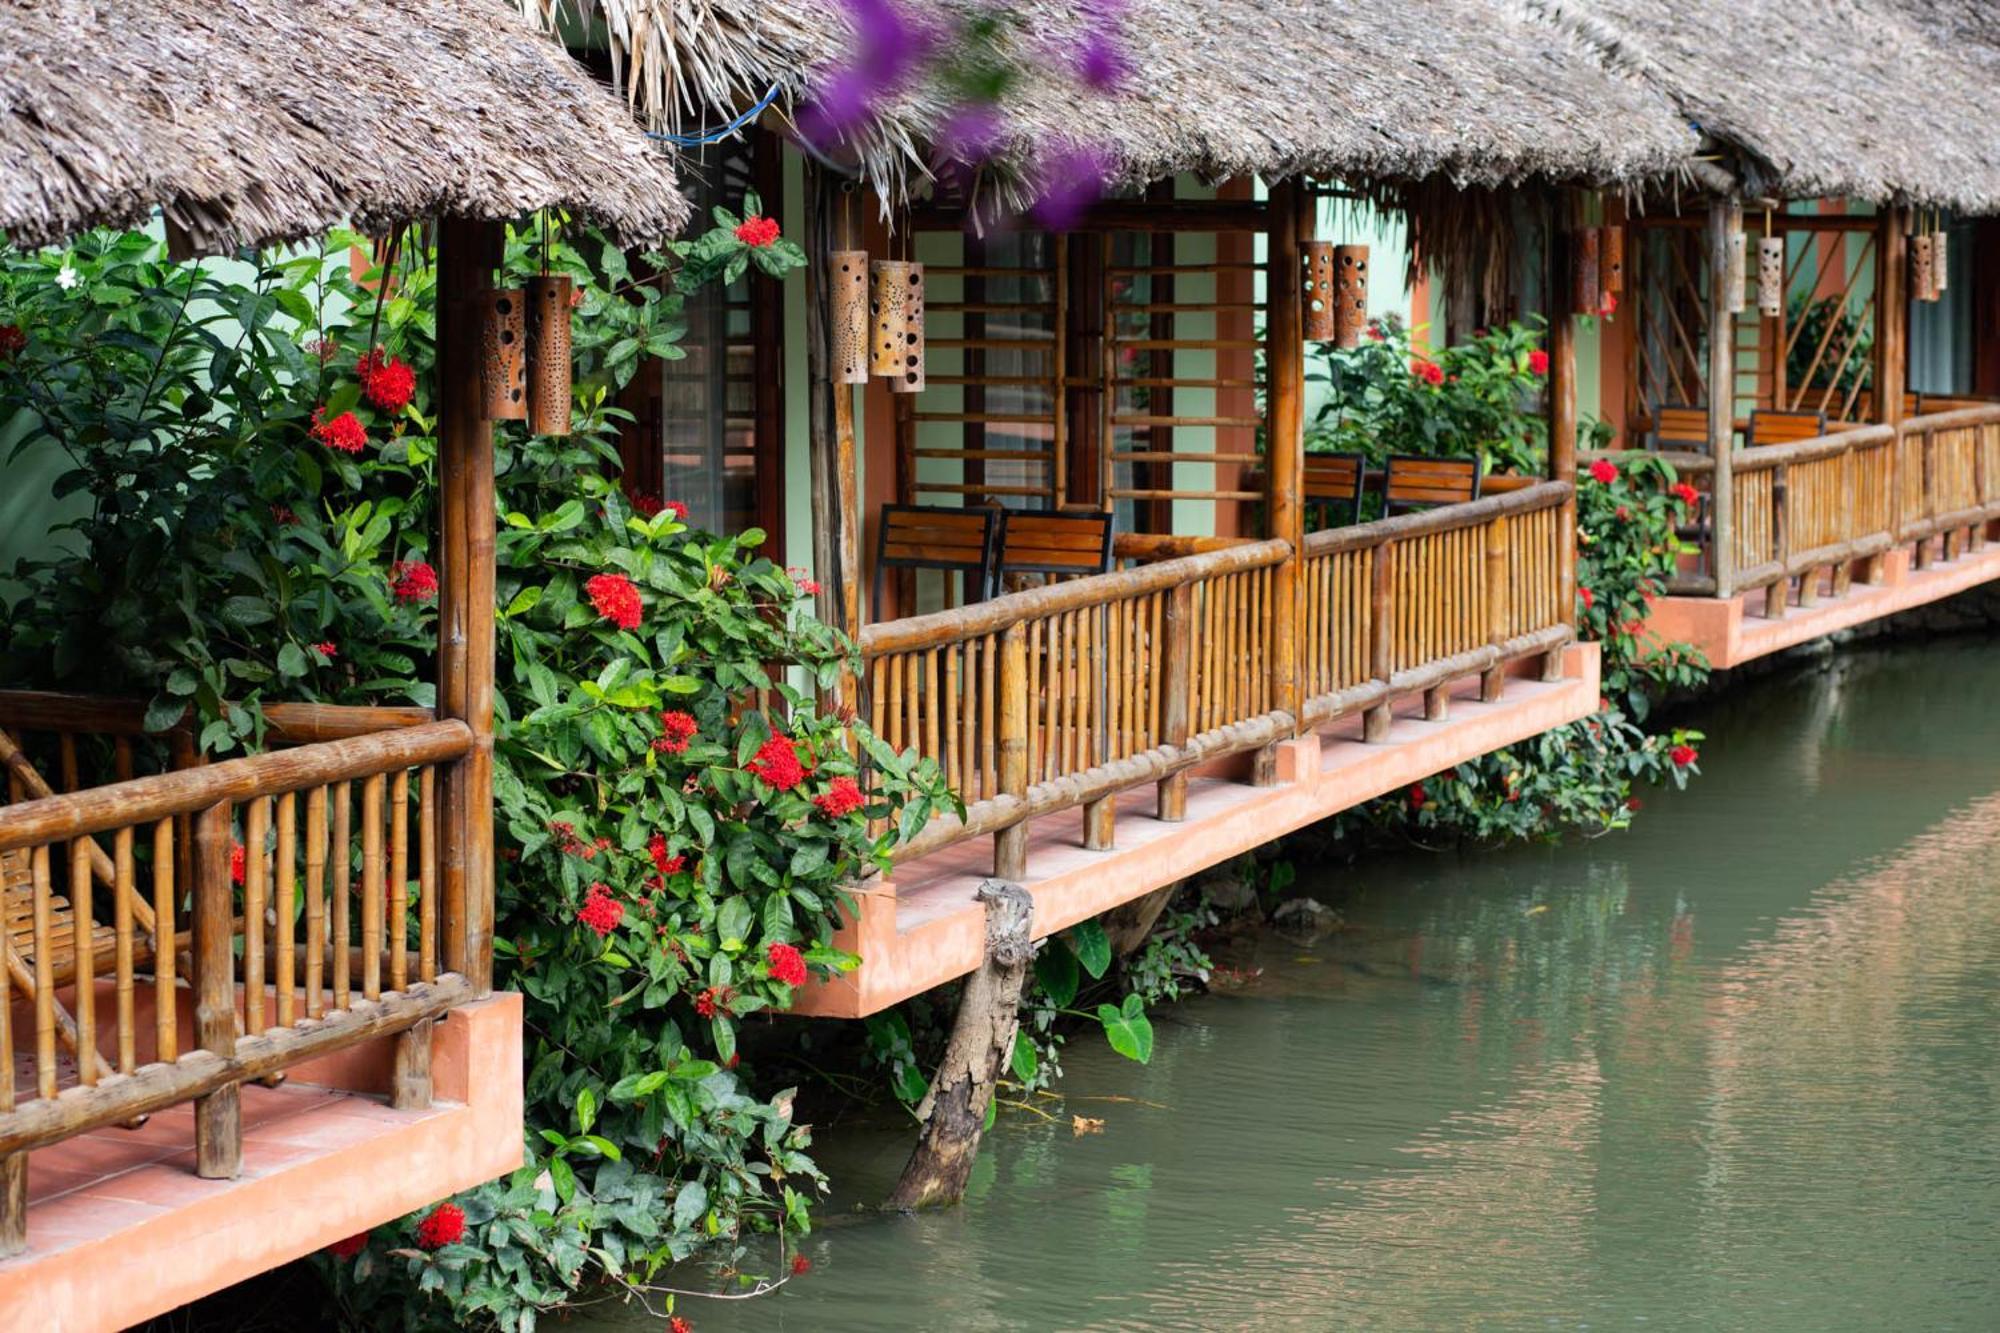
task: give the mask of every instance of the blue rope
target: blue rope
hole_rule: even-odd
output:
[[[671,143],[679,147],[692,148],[716,142],[735,134],[759,115],[775,101],[780,91],[780,84],[774,83],[769,91],[753,106],[720,129],[699,134],[685,135],[663,132],[648,132],[646,137]]]

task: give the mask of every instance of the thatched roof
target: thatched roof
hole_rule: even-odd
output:
[[[1535,0],[1539,15],[1665,92],[1707,135],[1747,154],[1745,186],[1750,193],[1794,197],[1846,197],[1953,207],[1976,212],[2000,211],[2000,3],[1991,0],[1548,0]]]
[[[677,228],[687,217],[668,155],[647,141],[624,107],[576,61],[494,0],[0,0],[0,225],[20,244],[49,244],[91,224],[135,225],[158,206],[203,250],[296,238],[345,220],[368,228],[439,212],[500,219],[552,205],[588,214],[630,240],[648,240]]]
[[[1443,176],[1461,183],[1499,184],[1534,177],[1621,184],[1670,175],[1694,152],[1699,139],[1660,91],[1608,67],[1589,45],[1498,0],[1427,0],[1422,5],[1284,0],[1127,0],[1119,21],[1136,72],[1117,96],[1096,93],[1051,66],[1091,33],[1088,7],[1071,0],[1015,0],[1037,73],[1004,104],[1011,138],[1001,159],[1031,177],[1033,153],[1091,141],[1113,148],[1114,184],[1138,184],[1188,171],[1216,179],[1254,171],[1273,177],[1300,171],[1381,180]],[[627,92],[649,122],[669,126],[744,105],[778,84],[784,105],[802,104],[844,56],[850,40],[845,7],[839,0],[519,0],[547,25],[583,6],[601,18]],[[933,93],[918,91],[895,102],[869,131],[862,155],[868,176],[891,197],[926,170],[929,140],[950,108]],[[908,7],[926,16],[979,9],[981,0],[937,0]]]

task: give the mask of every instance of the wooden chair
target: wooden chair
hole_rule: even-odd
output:
[[[1006,591],[1009,576],[1038,574],[1048,576],[1048,581],[1110,572],[1113,567],[1113,514],[1100,511],[1066,511],[1001,510],[995,544],[997,555],[985,595],[996,596]]]
[[[1660,406],[1654,424],[1654,448],[1663,451],[1709,451],[1707,407],[1674,404]]]
[[[1308,510],[1319,510],[1322,528],[1334,526],[1332,509],[1336,506],[1346,506],[1345,524],[1360,522],[1363,492],[1368,478],[1365,456],[1356,452],[1306,453],[1302,488],[1303,502]]]
[[[1480,464],[1477,458],[1438,458],[1408,455],[1389,455],[1384,482],[1385,514],[1392,515],[1417,509],[1465,502],[1477,499],[1480,489]]]
[[[1816,438],[1826,434],[1827,427],[1826,414],[1822,412],[1784,411],[1758,408],[1752,411],[1749,422],[1748,443],[1750,447],[1778,444]]]
[[[904,505],[884,505],[881,511],[871,601],[871,619],[879,622],[885,574],[890,570],[929,570],[963,575],[964,599],[970,603],[986,596],[996,551],[999,512],[995,509]]]

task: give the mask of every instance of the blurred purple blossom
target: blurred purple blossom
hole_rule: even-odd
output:
[[[1130,71],[1130,65],[1116,37],[1111,33],[1100,31],[1088,39],[1077,59],[1077,73],[1084,83],[1097,91],[1114,92],[1123,84]]]
[[[1101,195],[1109,169],[1110,157],[1101,147],[1078,144],[1042,154],[1035,167],[1036,197],[1028,216],[1037,226],[1050,231],[1067,231],[1074,227],[1086,211]]]
[[[980,163],[993,156],[1004,138],[1004,122],[999,109],[990,103],[964,102],[953,108],[936,135],[937,147],[947,158],[969,164]]]
[[[809,141],[824,146],[844,136],[871,116],[882,101],[901,91],[936,44],[938,36],[931,27],[912,17],[896,0],[844,0],[854,31],[853,47],[846,62],[829,73],[800,119],[801,129]]]

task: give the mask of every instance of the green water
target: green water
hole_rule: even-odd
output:
[[[1302,889],[1342,908],[1349,929],[1308,948],[1265,936],[1228,958],[1260,977],[1160,1014],[1154,1062],[1141,1069],[1082,1039],[1071,1046],[1057,1122],[1009,1111],[988,1137],[965,1207],[926,1217],[835,1215],[804,1244],[814,1269],[775,1295],[739,1304],[683,1300],[697,1330],[871,1329],[1992,1328],[2000,1325],[2000,643],[1973,641],[1849,655],[1829,671],[1764,680],[1703,709],[1705,775],[1687,795],[1652,799],[1637,830],[1577,847],[1396,861],[1302,876]],[[819,1148],[846,1201],[881,1197],[901,1164],[906,1131],[841,1126]],[[1074,1134],[1071,1114],[1104,1120],[1102,1132]]]

